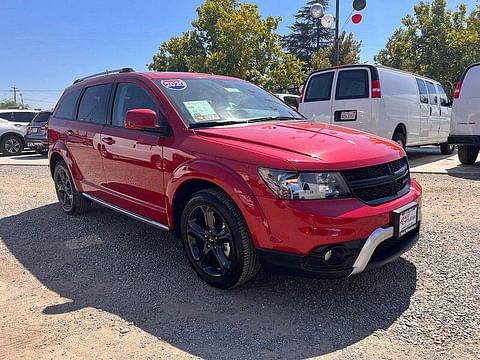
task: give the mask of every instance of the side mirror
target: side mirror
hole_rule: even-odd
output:
[[[128,111],[127,111],[125,119],[125,128],[128,129],[144,130],[145,129],[154,129],[158,127],[157,120],[157,114],[153,110],[149,109],[133,109]]]

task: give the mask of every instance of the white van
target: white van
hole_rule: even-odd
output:
[[[475,164],[480,148],[480,63],[472,65],[465,70],[455,90],[454,96],[450,134],[448,140],[450,144],[458,144],[460,162],[464,164]]]
[[[312,73],[307,79],[303,88],[299,112],[310,119],[327,123],[332,123],[372,133],[397,142],[403,147],[408,146],[440,145],[442,154],[452,154],[455,145],[448,145],[451,111],[450,102],[440,83],[430,79],[395,69],[377,65],[358,64],[326,69]]]

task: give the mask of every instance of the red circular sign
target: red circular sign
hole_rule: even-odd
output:
[[[362,20],[362,15],[360,14],[354,14],[352,17],[352,22],[355,24],[359,24]]]

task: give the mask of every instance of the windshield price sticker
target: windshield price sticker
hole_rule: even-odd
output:
[[[195,122],[220,120],[220,116],[217,114],[208,101],[188,101],[183,103],[193,118]]]
[[[187,84],[183,80],[179,79],[172,79],[170,80],[162,80],[161,83],[164,87],[171,90],[175,90],[179,91],[180,90],[184,90],[187,88]]]

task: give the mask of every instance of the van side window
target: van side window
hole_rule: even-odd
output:
[[[60,118],[70,120],[74,120],[74,114],[75,106],[81,93],[81,89],[75,89],[64,96],[61,101],[56,107],[54,116]]]
[[[449,100],[447,95],[445,91],[441,85],[437,84],[437,91],[439,95],[440,101],[440,105],[443,106],[449,106]]]
[[[319,74],[312,76],[309,82],[306,92],[304,102],[322,101],[326,101],[331,100],[331,92],[333,80],[334,72],[328,72]]]
[[[107,107],[109,100],[111,84],[105,84],[90,87],[86,89],[81,99],[79,106],[77,119],[81,121],[103,124],[106,124]]]
[[[337,83],[335,100],[355,99],[364,98],[369,98],[369,79],[367,70],[344,70],[339,72]]]
[[[434,84],[428,81],[426,81],[426,83],[429,95],[430,104],[437,105],[438,103],[438,99]]]
[[[146,90],[134,84],[128,83],[120,83],[117,88],[114,103],[112,115],[112,125],[120,127],[124,127],[124,122],[127,111],[134,109],[150,109],[159,114],[159,109]]]
[[[424,80],[416,78],[417,83],[419,90],[420,98],[420,102],[426,104],[428,104],[428,94],[426,86]]]

